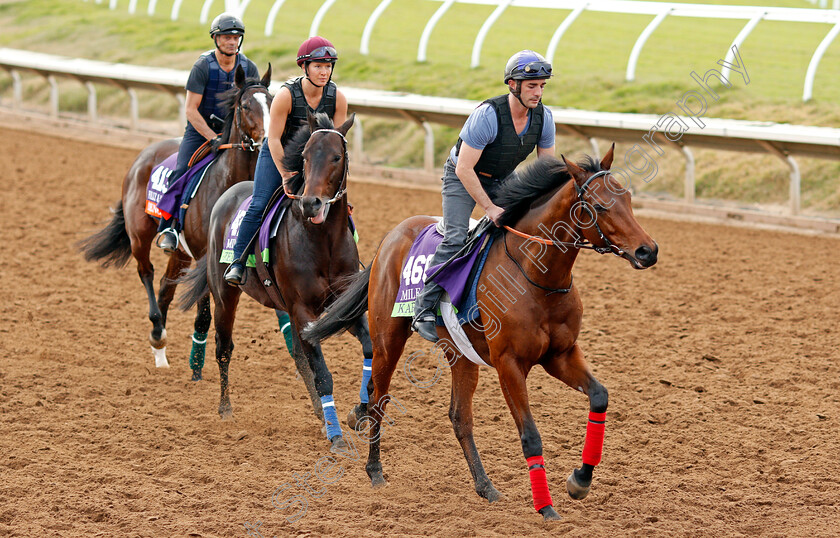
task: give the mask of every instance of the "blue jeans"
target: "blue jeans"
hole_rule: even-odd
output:
[[[240,259],[249,242],[259,229],[264,211],[272,195],[282,184],[282,178],[272,158],[266,138],[259,154],[255,170],[253,194],[249,207],[241,223],[237,240],[234,249],[234,264]]]

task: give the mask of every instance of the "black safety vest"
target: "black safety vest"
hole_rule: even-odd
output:
[[[218,95],[232,88],[234,84],[234,79],[237,66],[241,64],[243,59],[248,60],[241,53],[237,53],[235,67],[229,72],[225,72],[220,66],[213,51],[210,51],[204,54],[207,59],[209,70],[209,77],[198,110],[202,117],[210,124],[211,113],[224,120],[228,111],[222,107]]]
[[[336,96],[337,88],[335,84],[331,81],[323,88],[322,95],[319,105],[316,109],[312,109],[307,102],[301,85],[303,76],[283,84],[288,89],[292,97],[292,107],[291,112],[287,118],[284,131],[281,137],[281,143],[284,147],[287,142],[299,128],[307,123],[307,110],[312,114],[320,112],[325,113],[331,118],[334,118],[336,107]]]
[[[544,116],[542,103],[530,111],[530,124],[525,134],[520,137],[516,131],[512,119],[507,95],[500,95],[483,102],[492,106],[496,113],[498,124],[498,128],[496,138],[484,148],[478,161],[474,167],[475,171],[482,183],[489,183],[503,179],[513,172],[519,164],[525,160],[535,148],[542,133]],[[456,147],[456,156],[459,152],[462,141],[459,137]]]

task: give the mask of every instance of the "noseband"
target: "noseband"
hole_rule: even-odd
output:
[[[307,145],[311,142],[311,137],[318,133],[333,133],[339,135],[342,141],[342,145],[344,161],[344,168],[340,185],[334,197],[323,203],[328,206],[333,204],[346,194],[347,188],[346,183],[349,170],[349,161],[347,149],[347,142],[345,136],[340,132],[334,129],[319,129],[312,132]],[[302,196],[293,194],[289,192],[285,180],[282,186],[287,197],[294,200],[302,198]],[[304,186],[306,180],[304,176]]]

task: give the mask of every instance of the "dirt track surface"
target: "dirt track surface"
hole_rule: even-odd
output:
[[[272,312],[243,297],[234,334],[236,347],[231,367],[233,420],[223,422],[216,413],[219,391],[211,332],[204,382],[189,382],[188,359],[193,313],[171,312],[168,324],[170,370],[155,370],[148,340],[147,302],[132,262],[126,270],[103,270],[82,260],[72,244],[104,223],[135,152],[10,131],[0,148],[4,197],[2,223],[6,239],[0,279],[0,536],[247,536],[246,523],[263,536],[382,535],[496,536],[561,534],[575,536],[837,536],[840,523],[840,360],[838,268],[838,240],[641,218],[662,249],[659,264],[649,271],[633,271],[625,261],[588,252],[580,255],[574,274],[585,307],[582,346],[597,378],[611,391],[604,454],[588,499],[572,502],[565,493],[565,478],[580,461],[588,409],[587,399],[536,369],[529,378],[530,402],[542,436],[549,482],[562,522],[546,525],[533,510],[527,472],[516,430],[492,370],[483,369],[476,396],[476,440],[488,474],[506,498],[491,506],[477,496],[448,419],[449,375],[430,388],[417,388],[398,370],[390,391],[405,409],[384,432],[383,461],[388,487],[372,491],[364,471],[367,445],[359,445],[358,461],[337,456],[327,485],[313,477],[328,446],[282,341]],[[350,185],[363,260],[369,260],[385,232],[409,214],[441,212],[439,194],[356,183]],[[358,398],[361,350],[346,334],[324,344],[325,355],[333,374],[340,418]],[[286,521],[301,505],[276,510],[271,493],[309,474],[310,493],[297,486],[277,496],[277,504],[298,494],[307,498],[307,513],[295,522]],[[166,258],[154,253],[159,275]],[[422,348],[415,336],[409,349]]]

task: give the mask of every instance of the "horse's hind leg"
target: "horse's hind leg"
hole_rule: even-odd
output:
[[[207,336],[212,317],[210,310],[210,299],[209,295],[199,300],[197,306],[197,312],[194,324],[194,333],[192,339],[193,342],[189,358],[189,365],[192,371],[192,381],[198,381],[202,379],[202,372],[204,364]]]
[[[228,371],[234,345],[232,339],[232,331],[235,319],[236,309],[242,292],[239,288],[222,283],[220,293],[215,302],[216,307],[213,315],[216,332],[216,357],[220,374],[220,401],[218,411],[222,419],[232,418],[232,407],[230,401],[230,393]]]
[[[361,385],[359,394],[360,398],[360,403],[355,406],[348,415],[347,422],[348,426],[355,429],[356,426],[363,417],[367,415],[370,395],[373,390],[373,385],[371,381],[372,371],[372,364],[373,350],[368,323],[367,316],[363,315],[349,330],[357,339],[361,343],[363,352],[363,372]]]
[[[456,436],[462,448],[474,481],[476,492],[491,503],[499,499],[503,496],[496,490],[486,473],[477,450],[473,435],[473,420],[472,399],[477,386],[479,374],[478,366],[461,355],[452,366],[452,378],[451,401],[449,415]]]
[[[130,233],[132,255],[137,262],[138,275],[145,288],[149,304],[149,312],[148,317],[153,325],[149,338],[155,360],[155,367],[169,367],[165,352],[167,342],[164,317],[159,307],[154,290],[154,268],[149,255],[151,236],[145,238],[146,234],[136,232]]]
[[[566,354],[546,360],[542,365],[548,373],[575,389],[581,391],[589,397],[590,409],[582,458],[582,467],[574,470],[567,480],[567,490],[570,496],[575,499],[584,499],[590,491],[594,467],[600,462],[601,458],[604,436],[606,412],[608,404],[608,391],[592,375],[579,347],[575,345],[573,349]]]

